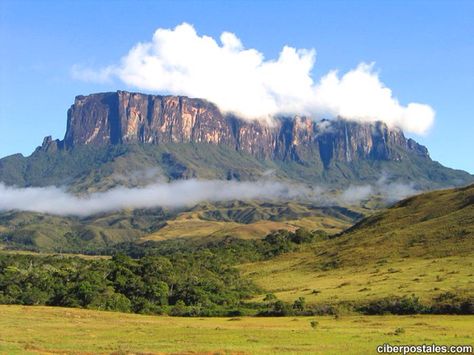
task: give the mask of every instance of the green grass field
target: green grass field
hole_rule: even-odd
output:
[[[14,306],[0,306],[0,354],[168,354],[367,354],[373,354],[377,345],[384,344],[474,344],[474,316],[343,316],[338,319],[332,317],[234,318],[180,318],[151,316],[62,308]],[[314,329],[311,325],[313,320],[319,322]]]

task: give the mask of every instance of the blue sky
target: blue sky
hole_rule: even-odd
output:
[[[0,1],[0,157],[19,152],[28,156],[47,134],[60,139],[65,133],[66,113],[76,95],[121,89],[136,90],[117,80],[107,83],[91,83],[74,79],[70,73],[74,65],[96,69],[116,64],[138,42],[150,41],[156,28],[172,28],[184,22],[191,23],[199,34],[218,38],[223,31],[230,31],[238,36],[246,48],[257,48],[268,59],[277,58],[284,45],[300,48],[314,48],[317,53],[312,75],[316,80],[334,68],[343,73],[355,68],[361,62],[374,62],[382,82],[388,86],[403,105],[413,102],[428,104],[436,111],[435,123],[426,136],[408,134],[429,148],[432,158],[445,165],[474,173],[474,108],[474,1],[275,1],[182,1],[178,2],[142,1]]]

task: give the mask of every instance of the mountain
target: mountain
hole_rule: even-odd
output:
[[[192,177],[224,179],[255,180],[267,175],[271,171],[276,178],[312,184],[321,184],[339,187],[351,184],[376,182],[383,175],[391,180],[414,184],[419,190],[464,185],[474,180],[473,176],[465,172],[447,168],[431,160],[427,149],[411,139],[407,139],[401,130],[387,127],[383,122],[361,123],[341,119],[315,121],[308,117],[276,117],[271,125],[240,119],[234,115],[221,113],[215,105],[204,100],[177,96],[161,96],[119,91],[77,97],[68,112],[66,133],[63,140],[54,140],[50,137],[45,138],[42,145],[30,156],[15,155],[0,159],[0,182],[23,186],[68,185],[72,191],[86,191],[106,189],[118,184],[115,177],[139,170],[158,169],[162,175],[172,180]]]

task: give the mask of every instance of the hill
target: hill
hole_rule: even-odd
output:
[[[38,213],[13,211],[0,214],[0,247],[6,248],[47,252],[61,252],[100,253],[105,249],[124,242],[138,243],[174,239],[190,239],[201,244],[222,239],[229,236],[246,239],[262,238],[273,231],[283,229],[293,231],[301,227],[311,230],[324,230],[330,233],[336,233],[348,227],[363,216],[360,211],[336,206],[323,207],[306,203],[286,202],[274,203],[254,201],[233,201],[226,203],[202,203],[196,206],[177,209],[164,209],[160,208],[129,210],[94,215],[89,217],[57,216]]]
[[[86,259],[57,256],[0,253],[0,289],[4,290],[0,300],[4,303],[40,304],[142,312],[201,316],[218,315],[299,315],[338,314],[347,312],[411,314],[416,313],[443,313],[472,314],[474,293],[472,268],[473,258],[473,186],[428,193],[403,200],[385,211],[369,216],[341,234],[331,235],[322,230],[310,232],[303,229],[274,231],[262,239],[243,240],[227,234],[215,239],[208,232],[196,237],[179,238],[179,228],[175,229],[176,236],[154,235],[103,249],[114,257],[110,259]],[[224,206],[225,213],[218,208],[206,210],[207,205],[182,213],[175,221],[191,219],[191,227],[199,215],[208,217],[207,222],[226,223],[238,224],[243,216],[248,223],[247,205],[238,203]],[[278,211],[279,207],[262,205],[259,213],[271,215],[272,210]],[[350,217],[351,211],[335,209],[324,212],[328,215],[347,213]],[[287,226],[297,227],[297,221],[289,220]],[[396,219],[406,221],[406,225],[394,223]],[[161,282],[159,290],[154,288],[156,280]],[[287,206],[290,211],[304,206]],[[231,206],[235,211],[227,212]]]
[[[430,192],[406,199],[383,211],[367,217],[341,234],[326,240],[321,240],[297,252],[285,254],[270,260],[242,265],[240,270],[265,290],[273,292],[280,298],[287,300],[293,299],[297,296],[305,296],[309,302],[320,303],[336,303],[342,301],[361,301],[374,300],[389,296],[407,296],[415,294],[425,300],[447,292],[457,295],[468,295],[471,299],[474,295],[472,267],[474,260],[474,185],[462,188]]]

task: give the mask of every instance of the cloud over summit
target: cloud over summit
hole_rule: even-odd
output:
[[[218,40],[205,35],[199,35],[191,24],[184,23],[172,29],[157,29],[150,42],[137,43],[118,63],[99,70],[73,67],[73,77],[89,81],[104,81],[116,78],[134,88],[156,92],[204,98],[217,104],[222,111],[234,113],[244,118],[270,121],[272,116],[282,114],[304,114],[315,118],[340,116],[348,119],[365,122],[380,120],[391,126],[397,126],[408,132],[423,134],[432,126],[435,113],[430,106],[418,103],[408,103],[405,107],[394,97],[391,90],[382,83],[372,64],[361,63],[354,69],[342,74],[332,71],[316,81],[310,75],[315,63],[316,55],[315,49],[298,49],[285,45],[277,58],[272,60],[265,59],[263,54],[256,49],[246,49],[235,33],[223,32]]]

